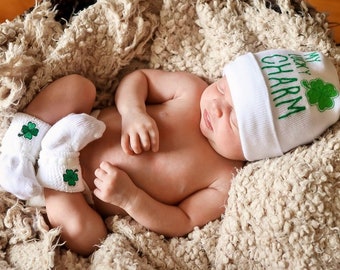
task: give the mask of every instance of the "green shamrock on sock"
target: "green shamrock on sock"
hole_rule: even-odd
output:
[[[302,80],[301,85],[307,90],[306,93],[307,99],[310,105],[317,105],[318,108],[320,112],[322,112],[326,110],[331,109],[334,107],[334,98],[338,96],[339,94],[337,90],[333,84],[326,82],[325,83],[322,79],[318,78],[319,79],[314,79],[309,81],[305,80]]]
[[[32,122],[28,122],[27,125],[23,125],[21,129],[21,133],[18,134],[19,137],[23,137],[22,136],[27,139],[32,140],[33,137],[38,135],[39,131],[40,130],[36,128],[36,124]]]
[[[67,182],[69,186],[75,186],[77,181],[79,180],[77,172],[78,172],[78,170],[66,169],[66,173],[64,175],[63,173],[63,178],[64,182]]]

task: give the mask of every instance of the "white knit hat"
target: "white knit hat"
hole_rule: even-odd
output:
[[[306,144],[311,142],[339,119],[340,113],[339,79],[334,65],[322,54],[318,52],[298,52],[280,49],[282,50],[270,50],[257,53],[249,53],[239,57],[224,67],[223,73],[226,77],[230,89],[238,124],[243,153],[246,159],[251,161],[278,156],[300,145]]]

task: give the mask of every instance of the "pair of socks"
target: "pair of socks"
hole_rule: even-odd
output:
[[[63,118],[52,126],[32,116],[22,113],[17,113],[14,117],[11,124],[2,141],[0,160],[0,186],[5,190],[13,194],[20,199],[27,200],[42,193],[42,187],[67,192],[83,192],[84,186],[79,159],[79,151],[91,142],[101,137],[105,130],[105,124],[90,115],[84,114],[71,114]],[[35,171],[36,162],[38,165],[37,174]]]

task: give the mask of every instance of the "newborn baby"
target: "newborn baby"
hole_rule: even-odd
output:
[[[48,220],[53,227],[61,226],[63,239],[69,248],[84,255],[90,254],[108,233],[102,217],[116,214],[129,215],[148,229],[167,236],[180,236],[189,233],[196,226],[202,226],[212,220],[219,218],[224,211],[232,179],[245,162],[278,156],[302,144],[309,143],[339,119],[339,81],[335,68],[330,61],[318,52],[303,53],[286,50],[271,50],[258,53],[249,53],[238,58],[224,67],[222,78],[209,85],[195,75],[183,72],[169,72],[158,70],[138,70],[128,75],[121,81],[115,96],[116,106],[93,111],[96,89],[89,80],[78,75],[71,75],[58,79],[42,90],[22,112],[16,114],[2,142],[0,185],[21,199],[28,199],[44,191]]]

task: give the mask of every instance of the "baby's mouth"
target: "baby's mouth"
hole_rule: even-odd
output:
[[[209,115],[206,109],[205,109],[203,114],[203,118],[206,126],[209,130],[213,131],[213,128],[210,121],[209,116]]]

